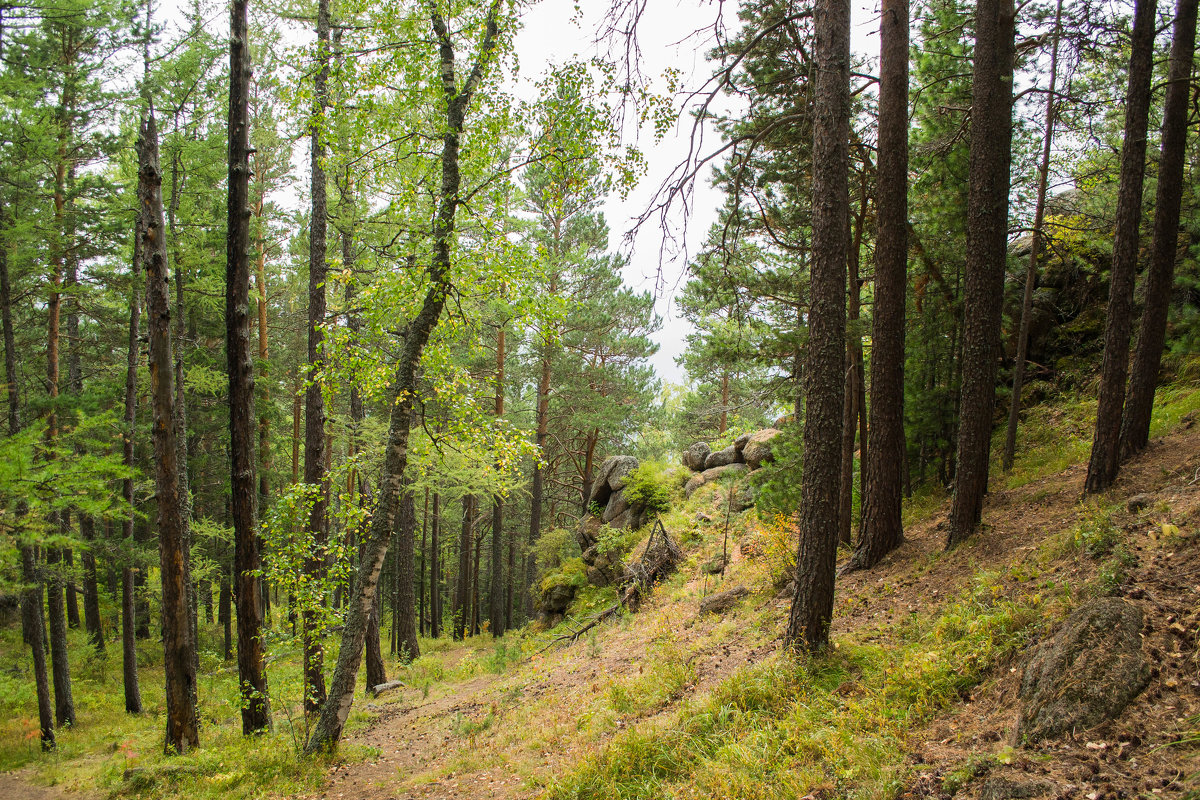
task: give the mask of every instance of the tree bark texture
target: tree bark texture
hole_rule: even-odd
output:
[[[453,639],[462,640],[465,636],[469,626],[470,602],[471,551],[473,542],[474,498],[468,495],[462,498],[462,520],[459,534],[458,551],[458,562],[452,610],[453,628]]]
[[[254,403],[255,379],[250,337],[249,289],[250,285],[249,130],[249,91],[251,72],[246,0],[232,0],[230,16],[230,87],[228,120],[227,257],[225,281],[226,349],[230,412],[231,508],[234,533],[233,579],[236,586],[238,667],[243,735],[249,735],[270,729],[271,721],[262,639],[262,585],[257,572],[260,568],[256,509],[257,491],[255,468],[256,431]]]
[[[838,531],[842,420],[844,396],[846,267],[849,242],[849,122],[850,6],[848,0],[817,0],[814,13],[816,38],[815,51],[817,75],[814,96],[814,127],[812,219],[813,235],[808,351],[805,372],[806,417],[803,436],[805,459],[802,484],[795,596],[792,602],[784,644],[789,648],[816,651],[827,646],[832,616]]]
[[[872,359],[867,448],[862,460],[863,486],[859,538],[851,565],[868,569],[903,542],[901,515],[902,471],[899,466],[906,459],[903,414],[904,391],[905,321],[908,245],[908,118],[909,0],[883,0],[880,27],[879,131],[876,200],[875,281],[872,340]]]
[[[1085,493],[1096,493],[1109,488],[1117,476],[1120,464],[1120,432],[1125,395],[1139,242],[1150,95],[1153,67],[1156,0],[1137,0],[1135,4],[1128,86],[1125,102],[1125,121],[1110,278],[1110,293],[1105,326],[1103,358],[1095,429],[1085,485]]]
[[[58,726],[70,726],[75,724],[75,712],[72,683],[70,674],[64,599],[64,583],[62,569],[62,551],[56,548],[47,548],[47,608],[49,623],[49,640],[55,703],[55,718]]]
[[[199,744],[196,706],[196,674],[187,600],[183,507],[181,503],[174,409],[173,374],[167,258],[165,244],[157,129],[152,110],[142,120],[138,141],[139,171],[138,198],[144,221],[142,232],[142,264],[146,274],[150,349],[149,359],[153,413],[153,434],[162,590],[162,624],[167,715],[165,753],[183,754]]]
[[[435,639],[440,637],[442,630],[441,579],[440,540],[440,494],[435,492],[432,498],[432,517],[430,527],[430,549],[429,553],[430,563],[430,594],[429,598],[430,618],[430,636]]]
[[[1011,155],[1015,16],[1012,0],[980,0],[977,5],[971,116],[962,353],[962,378],[960,395],[955,484],[946,546],[953,547],[968,538],[979,525],[987,482],[999,352],[1004,273],[1007,251],[1007,229]]]
[[[1174,269],[1179,250],[1179,225],[1185,163],[1190,80],[1195,47],[1197,0],[1178,0],[1172,42],[1165,102],[1150,263],[1145,280],[1145,301],[1132,363],[1128,391],[1124,407],[1120,446],[1121,458],[1127,458],[1143,450],[1148,442],[1153,404],[1165,338],[1168,308],[1174,280]]]

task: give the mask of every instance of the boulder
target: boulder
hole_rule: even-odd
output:
[[[710,446],[704,442],[697,442],[683,452],[682,463],[689,469],[695,472],[703,471],[706,460],[711,451]]]
[[[749,590],[744,585],[738,585],[731,589],[711,595],[703,600],[700,605],[700,614],[711,613],[722,613],[730,609],[742,598],[749,594]]]
[[[602,463],[594,475],[588,499],[588,507],[597,506],[603,509],[607,504],[612,493],[624,485],[619,481],[639,464],[634,456],[611,456]],[[613,474],[619,470],[619,476],[614,481]]]
[[[594,547],[598,540],[599,532],[604,523],[600,518],[587,513],[580,521],[576,529],[576,538],[580,548],[584,553],[588,552],[590,548]]]
[[[723,476],[731,474],[738,476],[749,473],[749,467],[742,463],[733,463],[722,466],[713,467],[693,476],[684,487],[685,494],[688,498],[698,489],[704,485],[718,479]]]
[[[1153,505],[1155,500],[1151,495],[1145,494],[1136,494],[1127,499],[1127,508],[1130,513],[1137,513]]]
[[[607,481],[609,489],[613,492],[617,492],[624,488],[626,476],[638,467],[639,463],[637,457],[626,455],[612,456],[604,462],[607,467]]]
[[[978,795],[980,800],[1023,800],[1043,796],[1054,796],[1054,787],[1045,781],[1037,780],[1032,781],[1018,780],[1002,776],[997,776],[989,779],[983,784]]]
[[[705,483],[710,483],[723,477],[730,476],[739,477],[746,474],[750,471],[749,467],[745,464],[741,463],[733,463],[722,466],[719,466],[707,469],[699,475],[704,478]]]
[[[1150,670],[1143,653],[1140,635],[1143,613],[1137,606],[1122,598],[1101,598],[1081,606],[1066,619],[1054,635],[1034,647],[1024,669],[1019,694],[1021,705],[1016,732],[1017,742],[1029,744],[1066,733],[1088,729],[1121,713],[1149,682]]]
[[[575,594],[575,587],[569,584],[556,584],[541,594],[538,610],[547,616],[561,613],[567,609]]]
[[[752,434],[751,432],[747,432],[738,436],[733,443],[734,448],[740,455],[743,451],[745,446],[749,441]]]
[[[722,450],[713,452],[709,454],[705,461],[704,467],[706,470],[742,461],[741,454],[734,445],[730,445]]]
[[[736,488],[733,494],[731,505],[732,512],[740,512],[746,510],[755,506],[756,494],[754,488],[746,482]]]
[[[771,452],[771,443],[781,432],[775,428],[768,428],[753,433],[742,450],[742,455],[745,462],[752,469],[758,469],[765,463],[773,459]]]
[[[630,504],[626,499],[623,491],[613,492],[610,498],[602,516],[603,522],[610,523],[625,512],[629,508]]]

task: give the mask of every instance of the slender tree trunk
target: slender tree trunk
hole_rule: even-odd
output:
[[[1120,452],[1123,459],[1144,450],[1148,442],[1153,404],[1165,338],[1168,308],[1174,279],[1174,269],[1179,250],[1179,223],[1185,161],[1190,78],[1195,47],[1197,0],[1178,0],[1174,27],[1162,128],[1162,139],[1150,264],[1145,281],[1145,302],[1132,364],[1121,432]]]
[[[175,424],[167,260],[165,246],[157,129],[152,110],[142,120],[138,144],[139,166],[138,196],[144,215],[142,257],[147,280],[150,352],[149,358],[154,415],[153,430],[162,589],[162,612],[167,715],[165,753],[183,754],[199,744],[196,706],[196,674],[187,600],[187,581],[184,508],[181,501]]]
[[[227,662],[232,659],[233,650],[232,637],[232,593],[228,577],[222,576],[218,597],[218,623],[222,626],[223,634],[223,660]]]
[[[427,542],[429,523],[429,489],[426,487],[424,495],[424,505],[422,519],[421,557],[420,570],[417,584],[418,588],[418,631],[419,635],[426,635],[427,629],[426,575],[428,559]],[[394,619],[393,628],[398,628]],[[396,605],[397,609],[399,604],[397,599]]]
[[[432,500],[432,517],[430,530],[430,636],[435,639],[440,637],[442,624],[440,544],[439,540],[440,528],[440,493],[434,492]]]
[[[41,747],[44,752],[55,749],[56,745],[45,656],[45,635],[42,611],[40,581],[37,575],[33,547],[28,544],[19,547],[22,566],[22,579],[25,585],[21,595],[21,604],[24,628],[31,650],[38,708]]]
[[[454,621],[453,638],[462,641],[469,628],[471,571],[471,555],[473,539],[473,527],[474,515],[473,511],[474,497],[467,495],[462,498],[462,519],[458,547],[458,567],[452,611],[452,617]]]
[[[814,103],[813,184],[811,296],[808,354],[805,372],[806,411],[804,433],[804,463],[796,585],[785,638],[786,647],[818,652],[828,644],[832,616],[838,530],[842,419],[845,385],[845,307],[849,209],[849,118],[850,6],[848,0],[817,0],[815,14],[817,76]]]
[[[131,472],[135,466],[135,449],[137,393],[137,366],[139,357],[140,315],[138,270],[141,264],[142,214],[139,210],[134,239],[134,257],[130,293],[130,308],[124,405],[123,463]],[[127,713],[141,713],[143,709],[138,678],[136,641],[137,611],[135,599],[136,578],[133,564],[126,564],[122,571],[122,610],[121,619],[123,672],[125,705]],[[133,476],[122,480],[123,498],[128,507],[123,523],[123,536],[126,546],[132,552],[137,546],[135,531],[136,517]]]
[[[1055,121],[1057,72],[1062,1],[1056,2],[1055,21],[1050,63],[1050,75],[1044,117],[1044,133],[1036,196],[1033,229],[1030,253],[1026,271],[1021,313],[1014,366],[1011,397],[1005,443],[1002,459],[1002,467],[1005,473],[1011,471],[1015,454],[1016,439],[1028,350],[1028,341],[1031,322],[1034,287],[1037,279],[1037,261],[1041,253],[1047,188]]]
[[[846,340],[845,396],[843,402],[843,424],[841,444],[841,476],[839,510],[839,542],[847,546],[851,545],[853,506],[855,438],[858,431],[858,418],[863,412],[860,403],[860,366],[862,359],[862,342],[858,324],[861,301],[861,283],[859,277],[860,255],[863,233],[868,207],[867,172],[865,166],[860,176],[858,213],[853,217],[853,235],[849,247],[848,263],[849,333]]]
[[[122,569],[121,584],[121,620],[122,644],[123,684],[126,713],[141,714],[143,709],[138,676],[135,624],[136,615],[134,590],[135,586],[134,569],[130,566],[126,566]]]
[[[548,415],[551,374],[550,348],[552,343],[547,335],[542,342],[543,348],[536,406],[536,430],[535,439],[536,449],[531,488],[531,503],[529,537],[530,548],[536,544],[541,535],[542,515],[544,500],[544,482],[543,469],[539,459],[544,458],[549,425]],[[552,275],[549,293],[553,297],[556,293],[557,287]]]
[[[414,593],[414,555],[416,521],[415,500],[412,489],[408,488],[400,495],[395,543],[398,592],[396,598],[397,620],[395,633],[398,654],[402,662],[408,663],[420,656]]]
[[[723,370],[721,376],[721,410],[719,418],[719,426],[718,435],[724,435],[728,427],[728,416],[730,392],[730,383],[728,370]]]
[[[1128,86],[1125,103],[1125,124],[1110,276],[1110,295],[1106,319],[1102,368],[1095,430],[1084,492],[1097,493],[1110,487],[1117,475],[1120,464],[1119,438],[1126,385],[1133,311],[1133,294],[1136,277],[1151,83],[1153,70],[1156,0],[1136,0],[1135,4]]]
[[[172,186],[170,203],[167,208],[168,233],[173,244],[172,259],[175,265],[176,312],[175,316],[174,367],[176,444],[178,449],[180,499],[184,529],[183,539],[185,582],[187,593],[188,623],[192,640],[197,646],[193,647],[194,668],[199,673],[198,614],[195,584],[191,576],[191,536],[190,519],[192,514],[188,462],[188,453],[184,343],[186,339],[184,292],[185,281],[182,260],[179,256],[177,236],[175,226],[175,213],[179,203],[180,179],[178,150],[172,156],[171,182]]]
[[[251,77],[246,0],[232,0],[230,14],[230,86],[228,124],[229,139],[228,152],[226,302],[226,347],[230,413],[231,505],[234,533],[233,580],[236,586],[238,665],[243,735],[251,735],[271,728],[271,719],[262,640],[263,607],[257,532],[255,456],[254,369],[250,340],[249,286],[250,282],[249,247],[250,220],[249,195],[249,88]]]
[[[85,627],[89,635],[89,640],[98,653],[105,652],[105,646],[99,602],[99,591],[97,578],[95,557],[92,548],[95,541],[94,522],[90,516],[80,515],[81,535],[86,545],[81,552],[83,579],[84,617]]]
[[[319,0],[317,14],[318,71],[315,77],[314,96],[315,106],[310,128],[311,154],[311,199],[308,304],[308,362],[310,366],[305,397],[304,480],[306,484],[323,487],[313,504],[309,523],[314,555],[308,563],[309,580],[316,585],[322,581],[326,572],[325,556],[329,536],[327,514],[325,458],[325,413],[319,372],[323,365],[323,326],[326,314],[326,241],[327,221],[326,178],[324,170],[323,119],[328,103],[327,90],[330,50],[330,0]],[[326,698],[322,644],[315,632],[316,618],[306,610],[303,622],[306,677],[309,687],[305,710],[316,713]]]
[[[901,476],[897,466],[905,463],[903,412],[904,387],[905,313],[908,247],[907,237],[909,0],[883,0],[880,28],[879,155],[877,171],[876,210],[875,285],[873,315],[871,393],[867,446],[861,461],[863,474],[862,510],[858,544],[850,567],[870,568],[903,542],[901,515]]]
[[[74,629],[80,627],[81,621],[78,599],[78,588],[73,578],[75,573],[74,554],[73,549],[68,548],[63,550],[63,558],[65,582],[66,615],[69,628]],[[64,531],[69,533],[70,529],[69,518],[69,512],[64,511],[63,515],[64,525]],[[79,523],[82,525],[82,518]]]
[[[505,601],[503,571],[504,540],[503,533],[503,498],[498,494],[493,497],[492,522],[492,543],[490,581],[490,610],[489,621],[493,637],[501,637],[505,631]],[[497,348],[495,416],[498,421],[503,418],[504,410],[505,327],[502,322],[497,335]]]
[[[64,583],[62,569],[62,551],[56,548],[47,548],[47,555],[47,609],[49,617],[50,648],[55,699],[55,716],[58,727],[75,725],[75,710],[73,700],[73,689],[70,675],[64,602]],[[51,525],[55,524],[56,515],[52,515]]]
[[[963,323],[962,376],[954,490],[946,547],[959,544],[974,532],[981,519],[983,499],[987,489],[991,437],[998,365],[1004,274],[1007,249],[1007,227],[1011,156],[1015,15],[1012,0],[980,0],[977,5],[970,143],[966,256]]]

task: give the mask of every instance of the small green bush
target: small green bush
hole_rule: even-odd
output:
[[[669,511],[671,506],[670,484],[661,466],[653,462],[647,462],[640,465],[625,477],[624,495],[631,505],[644,504],[648,515],[653,516]]]

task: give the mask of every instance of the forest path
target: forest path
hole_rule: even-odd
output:
[[[12,772],[0,773],[0,797],[4,800],[63,800],[69,796],[73,800],[86,800],[90,795],[81,795],[77,793],[67,794],[57,787],[47,787],[35,785],[29,782],[25,769]]]

